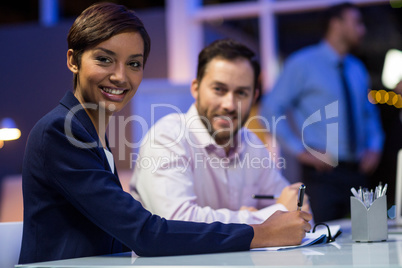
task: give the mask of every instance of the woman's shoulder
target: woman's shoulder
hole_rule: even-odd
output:
[[[51,146],[55,146],[59,143],[65,143],[62,141],[74,139],[78,142],[92,142],[95,140],[87,129],[92,126],[86,126],[79,118],[79,117],[71,113],[69,109],[62,105],[58,105],[52,110],[40,119],[35,125],[32,129],[29,135],[29,141],[37,143],[43,145],[47,144]]]
[[[34,126],[31,131],[30,135],[37,134],[39,134],[50,130],[59,128],[63,127],[67,117],[68,111],[65,107],[59,105],[45,115],[40,119],[38,121]]]
[[[79,125],[83,128],[85,124],[92,124],[84,109],[78,101],[74,96],[72,92],[67,92],[63,98],[60,101],[56,107],[55,107],[40,119],[35,125],[32,130],[34,132],[41,132],[49,130],[64,128],[70,124]]]

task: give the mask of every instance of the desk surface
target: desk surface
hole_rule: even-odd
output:
[[[202,266],[215,267],[213,266],[240,267],[265,266],[268,267],[309,267],[313,266],[320,267],[354,267],[358,266],[363,267],[402,267],[402,233],[390,231],[389,237],[386,242],[364,243],[356,243],[351,240],[350,224],[342,224],[343,234],[337,238],[336,242],[308,247],[281,251],[248,251],[229,253],[195,255],[145,258],[147,257],[137,257],[131,253],[125,253],[106,256],[90,257],[22,265],[16,267],[96,267],[111,267],[144,266],[148,267],[157,266]]]

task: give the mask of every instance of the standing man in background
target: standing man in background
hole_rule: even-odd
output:
[[[367,186],[367,176],[374,172],[379,162],[383,143],[383,135],[376,107],[368,102],[369,77],[368,72],[361,61],[348,53],[359,45],[365,33],[365,28],[360,11],[354,4],[343,3],[329,8],[324,16],[326,20],[324,38],[320,43],[300,50],[291,55],[285,63],[283,71],[273,89],[263,101],[261,111],[263,116],[277,121],[276,134],[281,145],[295,155],[302,168],[302,181],[306,183],[315,222],[331,220],[347,216],[350,210],[350,187]],[[292,121],[278,119],[288,114],[292,117]]]

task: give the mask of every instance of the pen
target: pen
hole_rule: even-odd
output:
[[[382,190],[382,192],[380,196],[384,196],[386,193],[388,185],[386,184],[385,184]]]
[[[353,186],[351,189],[352,194],[357,198],[360,199],[359,195],[355,188]]]
[[[299,211],[303,210],[302,209],[304,199],[304,195],[306,187],[305,185],[301,185],[299,188],[299,193],[298,197],[297,210]]]
[[[381,197],[383,188],[382,183],[380,180],[378,187],[379,197]]]
[[[252,197],[255,199],[277,199],[280,197],[276,195],[253,195]]]

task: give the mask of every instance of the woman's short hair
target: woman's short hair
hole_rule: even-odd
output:
[[[150,51],[150,38],[140,18],[136,15],[134,11],[130,10],[124,6],[111,3],[107,3],[103,2],[92,5],[83,11],[75,20],[67,36],[68,48],[73,50],[73,58],[79,68],[80,67],[82,54],[86,50],[110,38],[115,35],[123,32],[132,31],[140,33],[144,43],[144,60],[143,65],[144,67]],[[74,75],[74,89],[76,88],[78,79],[76,75]]]

